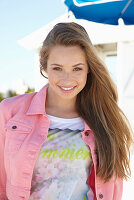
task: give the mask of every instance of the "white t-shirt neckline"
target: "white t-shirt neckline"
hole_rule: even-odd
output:
[[[62,129],[66,129],[68,128],[72,130],[84,130],[84,121],[81,117],[71,118],[62,118],[50,115],[47,114],[48,117],[50,121],[50,124],[49,128],[53,129],[57,128]]]

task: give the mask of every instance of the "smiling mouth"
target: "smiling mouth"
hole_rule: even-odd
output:
[[[59,86],[60,89],[65,92],[70,92],[74,90],[76,86],[65,88],[67,87],[63,87]]]

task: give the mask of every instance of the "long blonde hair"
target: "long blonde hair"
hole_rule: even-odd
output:
[[[40,72],[44,77],[44,73],[43,73],[47,66],[47,59],[52,47],[58,45],[71,46],[75,45],[79,45],[85,53],[89,69],[89,72],[87,76],[87,81],[85,86],[81,92],[77,96],[76,104],[77,110],[80,115],[86,122],[92,130],[95,136],[97,159],[98,157],[97,172],[97,176],[101,177],[106,183],[112,176],[115,170],[117,176],[118,175],[121,178],[127,179],[131,175],[130,162],[130,146],[133,142],[132,131],[129,123],[126,117],[123,112],[119,107],[117,103],[118,99],[118,96],[116,87],[110,76],[108,71],[104,64],[97,55],[94,46],[93,46],[85,29],[80,25],[73,22],[71,23],[57,23],[54,27],[49,33],[43,43],[42,47],[40,51]]]

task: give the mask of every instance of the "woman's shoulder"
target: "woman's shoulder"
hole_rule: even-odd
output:
[[[7,110],[7,108],[13,106],[11,105],[16,105],[16,106],[22,102],[27,102],[27,100],[32,98],[37,92],[33,92],[31,93],[27,93],[19,95],[12,97],[6,98],[0,102],[0,111],[2,108],[6,108]]]
[[[19,110],[20,112],[20,109],[24,109],[25,110],[32,100],[34,96],[37,92],[32,92],[34,93],[28,93],[12,97],[4,99],[0,104],[0,122],[1,126],[0,128],[5,127],[4,126],[8,121],[8,120],[14,116]],[[4,128],[3,129],[2,133],[3,131],[4,133]]]

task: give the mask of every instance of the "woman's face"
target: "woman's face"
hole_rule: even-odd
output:
[[[49,92],[53,93],[54,95],[58,95],[58,97],[67,99],[76,98],[77,94],[83,89],[85,85],[87,80],[88,66],[86,59],[86,57],[84,51],[78,46],[68,46],[68,47],[60,45],[57,45],[50,50],[49,56],[47,62],[47,67],[45,71],[46,72],[48,76],[49,86]]]

